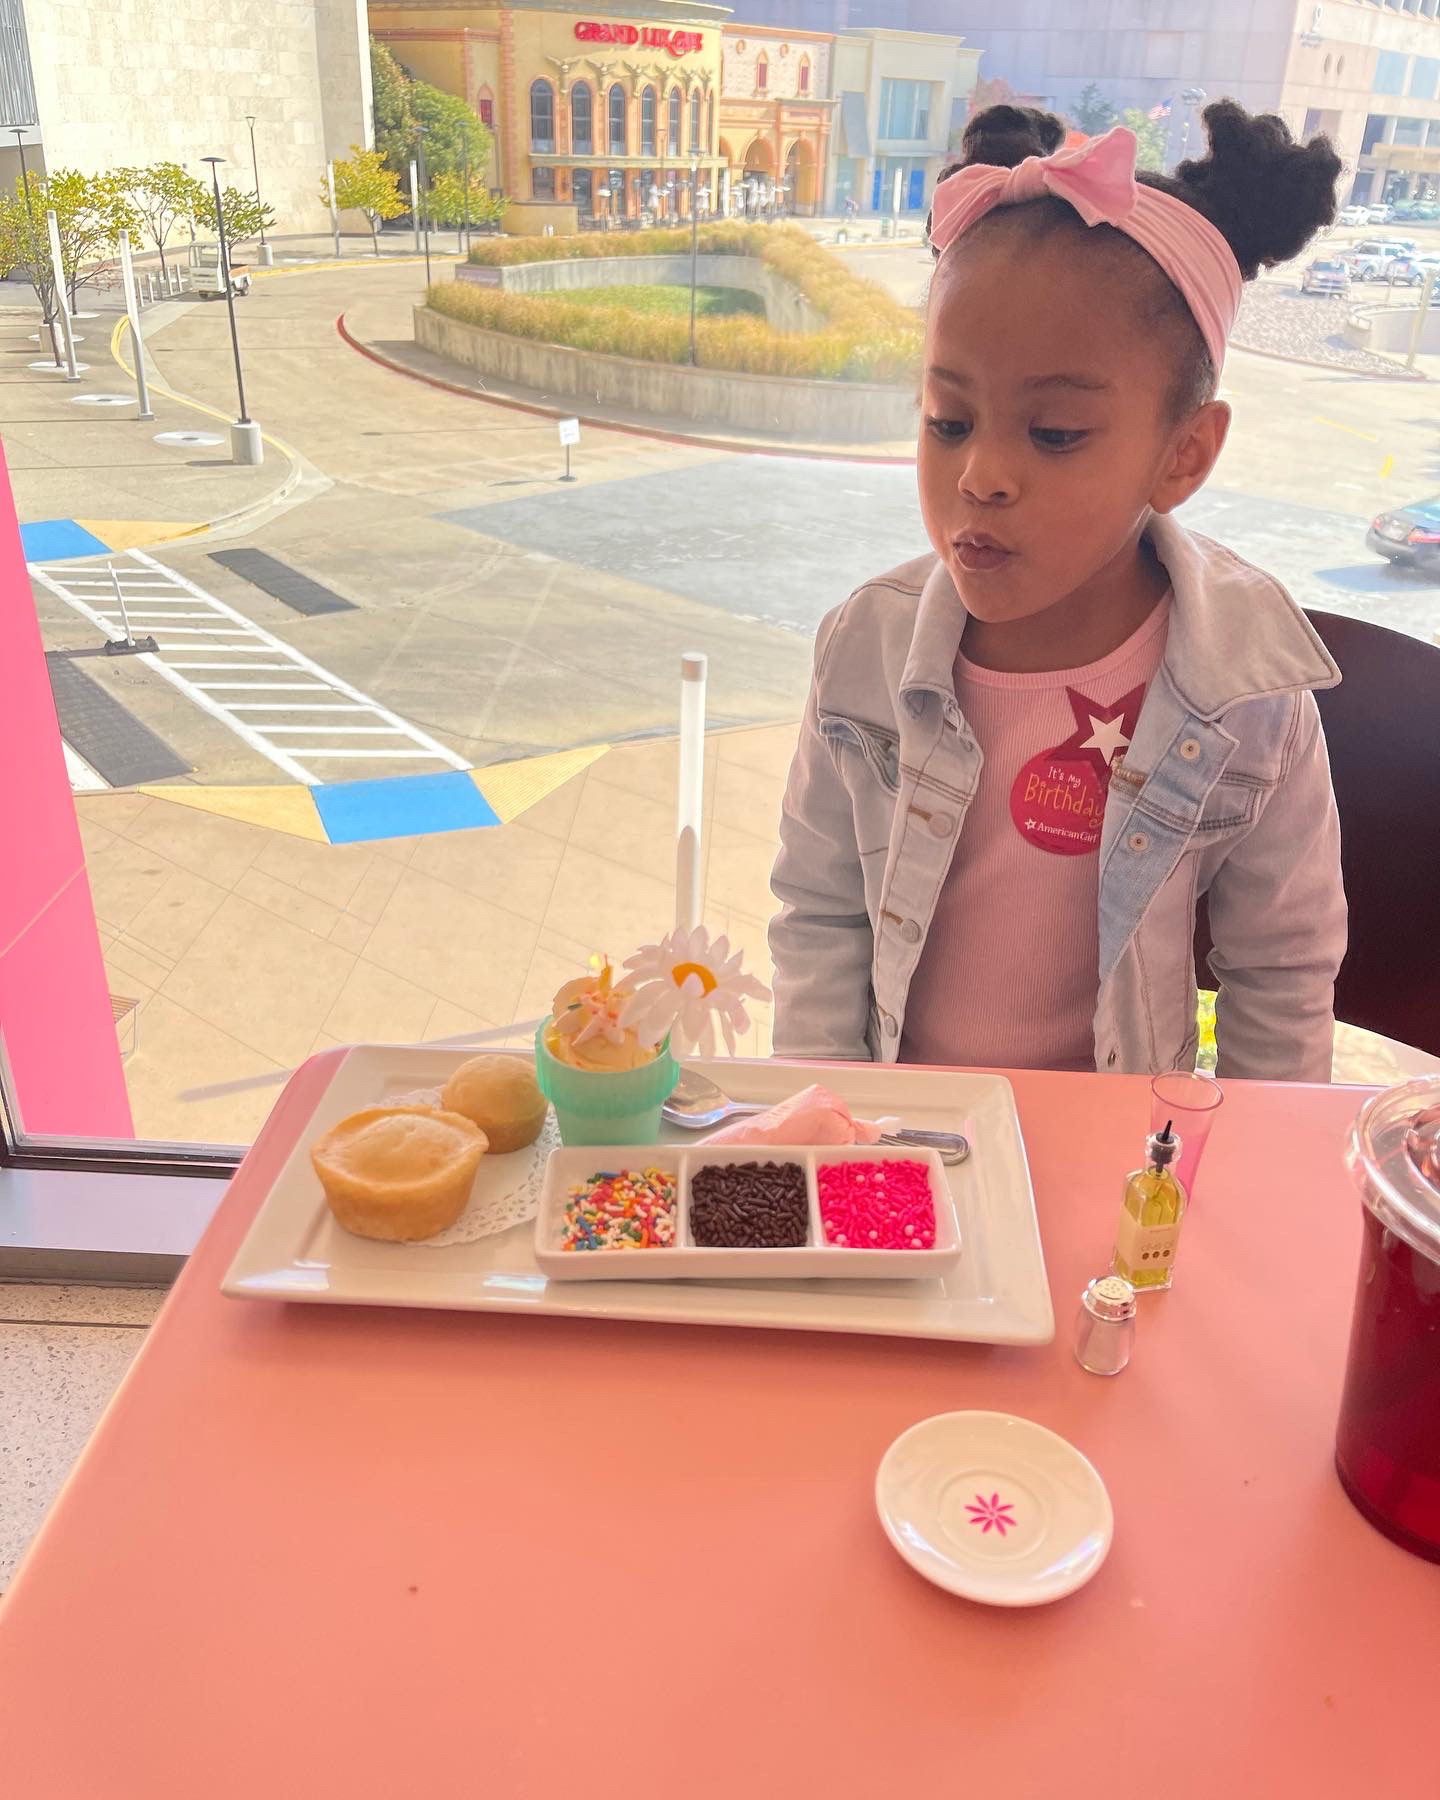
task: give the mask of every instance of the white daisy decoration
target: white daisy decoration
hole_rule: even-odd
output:
[[[677,927],[658,944],[644,945],[624,963],[632,993],[621,1012],[621,1023],[633,1029],[642,1042],[659,1043],[669,1034],[674,1052],[682,1055],[695,1050],[706,1056],[714,1054],[717,1019],[730,1055],[734,1055],[736,1034],[748,1027],[747,1000],[767,1000],[770,992],[757,980],[743,971],[743,953],[731,953],[727,937],[722,935],[712,943],[704,926],[689,931]]]

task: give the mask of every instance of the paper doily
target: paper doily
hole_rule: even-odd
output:
[[[504,1156],[484,1156],[468,1205],[453,1225],[430,1238],[415,1241],[417,1247],[441,1248],[472,1242],[510,1229],[533,1219],[539,1208],[548,1157],[561,1143],[552,1111],[534,1144]],[[440,1106],[440,1088],[432,1088],[405,1093],[385,1100],[386,1105]]]

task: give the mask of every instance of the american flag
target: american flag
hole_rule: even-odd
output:
[[[1147,117],[1153,121],[1161,121],[1169,118],[1172,106],[1172,99],[1168,97],[1148,111]]]

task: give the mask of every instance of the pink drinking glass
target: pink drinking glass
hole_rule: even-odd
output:
[[[1183,1143],[1175,1174],[1189,1201],[1193,1198],[1193,1183],[1214,1117],[1225,1097],[1219,1083],[1211,1076],[1181,1072],[1172,1072],[1156,1076],[1152,1081],[1151,1132],[1161,1132],[1170,1120]]]

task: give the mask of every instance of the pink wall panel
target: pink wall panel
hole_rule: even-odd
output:
[[[18,1098],[21,1124],[30,1133],[132,1137],[134,1132],[76,817],[8,475],[0,450],[0,1024]]]

